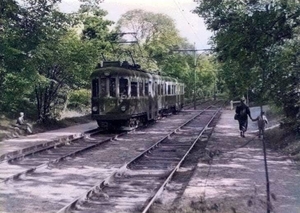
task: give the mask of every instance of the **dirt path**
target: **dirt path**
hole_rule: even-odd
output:
[[[199,161],[195,170],[179,202],[177,203],[165,203],[160,212],[203,212],[208,213],[212,212],[233,213],[266,213],[266,183],[262,142],[257,136],[257,131],[256,123],[250,121],[248,131],[245,139],[239,136],[238,126],[237,122],[233,120],[234,111],[224,110],[218,123],[207,145],[207,157]],[[272,212],[281,213],[296,213],[300,212],[300,173],[295,164],[285,156],[274,151],[268,150],[267,153],[270,184]],[[254,116],[257,112],[258,108],[250,109]]]

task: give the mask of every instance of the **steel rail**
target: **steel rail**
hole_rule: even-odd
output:
[[[119,134],[101,141],[96,143],[94,143],[85,147],[81,147],[78,149],[71,152],[67,154],[57,158],[49,161],[40,165],[30,168],[6,178],[0,181],[0,183],[9,181],[10,180],[18,178],[22,175],[28,174],[33,172],[37,170],[38,169],[44,168],[50,165],[50,164],[54,164],[59,162],[63,160],[68,157],[73,156],[77,154],[88,150],[96,147],[102,144],[113,140],[120,136],[127,134],[127,132],[125,132],[120,134]]]
[[[211,119],[208,122],[203,129],[199,134],[185,154],[173,170],[172,170],[167,178],[148,203],[143,210],[142,213],[146,213],[153,204],[157,198],[163,191],[166,185],[169,183],[173,176],[177,171],[180,167],[182,163],[190,152],[192,150],[199,139],[208,128],[208,127],[213,120],[220,111],[221,109],[220,107],[213,115]]]
[[[171,135],[176,134],[177,130],[178,131],[184,126],[191,122],[197,117],[204,113],[204,111],[203,110],[198,112],[200,113],[196,115],[186,122],[181,125],[173,131],[166,136],[165,136],[158,141],[153,145],[143,152],[139,154],[139,155],[135,157],[124,165],[127,168],[128,165],[137,160],[143,156],[150,151],[157,147],[160,143],[166,139],[171,137]],[[206,107],[209,108],[211,107]]]
[[[48,145],[44,146],[43,144],[36,145],[39,146],[43,146],[40,148],[38,148],[34,150],[21,154],[18,155],[10,158],[1,160],[0,163],[5,162],[11,162],[15,160],[16,160],[41,152],[57,147],[63,146],[71,141],[74,141],[79,140],[86,137],[86,136],[90,136],[99,132],[100,132],[99,129],[95,129],[84,132],[78,138],[74,138],[68,141],[64,141],[60,142],[61,138],[56,140],[47,142],[46,144],[49,143],[50,145],[46,146]]]
[[[181,109],[184,110],[196,110],[191,108],[195,107],[194,106],[194,103],[192,102],[187,104]],[[201,100],[197,102],[196,106],[206,105],[204,104],[209,103],[209,100]]]
[[[102,180],[95,185],[86,192],[85,195],[76,198],[64,207],[58,211],[56,212],[59,213],[69,213],[72,209],[76,207],[76,205],[81,203],[90,198],[94,193],[96,194],[102,190],[110,181],[112,179],[116,176],[121,176],[123,172],[127,170],[128,166],[155,148],[163,141],[170,137],[172,134],[176,134],[176,132],[182,128],[182,127],[191,122],[197,117],[204,113],[206,111],[202,110],[199,113],[193,117],[178,127],[173,131],[166,136],[158,140],[155,144],[151,146],[146,150],[137,156],[130,160],[114,172],[104,180]],[[209,109],[213,106],[209,106],[205,109]]]

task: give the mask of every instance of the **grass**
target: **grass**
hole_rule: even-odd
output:
[[[293,130],[292,130],[290,126],[287,125],[283,128],[277,127],[273,129],[270,129],[265,132],[265,137],[266,141],[270,148],[279,152],[283,153],[283,154],[288,156],[292,159],[299,163],[300,163],[300,136],[298,132],[298,134]],[[268,110],[268,115],[271,119],[279,121],[282,121],[283,119],[282,115],[283,113],[280,109],[275,107],[271,105],[269,112]]]
[[[271,148],[280,152],[288,156],[293,160],[298,163],[300,163],[300,135],[298,135],[294,132],[291,130],[284,128],[286,129],[282,129],[278,127],[273,129],[266,131],[265,136],[266,141],[270,147]]]

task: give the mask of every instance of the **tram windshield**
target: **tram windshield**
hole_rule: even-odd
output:
[[[145,96],[148,96],[149,94],[149,85],[146,81],[145,83]]]
[[[100,95],[102,96],[106,96],[107,92],[106,91],[106,85],[107,85],[106,81],[107,83],[106,78],[101,78],[100,81]]]
[[[139,96],[143,96],[143,83],[141,80],[139,83]]]
[[[131,97],[137,97],[138,92],[137,87],[137,82],[131,82]]]
[[[92,96],[94,97],[98,97],[99,95],[99,82],[98,78],[94,79],[92,81]]]
[[[128,96],[128,79],[123,79],[122,77],[119,81],[119,85],[120,97],[124,96]]]
[[[112,97],[116,97],[116,80],[117,79],[113,78],[108,79],[110,80],[109,88],[110,96]]]

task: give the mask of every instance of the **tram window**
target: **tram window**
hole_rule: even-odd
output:
[[[100,81],[100,95],[105,96],[107,94],[106,91],[106,78],[101,78]]]
[[[155,95],[155,84],[153,83],[151,84],[152,86],[151,94],[153,94],[154,93]]]
[[[167,84],[165,82],[165,95],[169,94],[167,92]]]
[[[161,84],[158,84],[158,94],[161,95],[162,95],[161,90]]]
[[[154,94],[157,95],[158,93],[157,86],[157,82],[155,82],[154,85]]]
[[[128,96],[128,79],[125,79],[121,78],[119,82],[119,85],[120,97],[123,96]]]
[[[163,84],[161,84],[160,89],[160,94],[163,95],[164,95],[163,88]]]
[[[139,96],[143,96],[143,82],[139,82]]]
[[[92,96],[94,97],[98,97],[99,95],[99,83],[98,79],[93,79],[92,82]]]
[[[137,91],[138,93],[137,88],[137,82],[131,82],[131,97],[137,97]]]
[[[110,91],[110,96],[112,97],[116,97],[116,79],[114,78],[110,78],[110,83],[109,81],[110,85],[109,84]]]
[[[148,96],[149,94],[149,84],[147,83],[145,83],[145,96]]]
[[[171,93],[171,85],[168,85],[168,95],[172,94]]]

